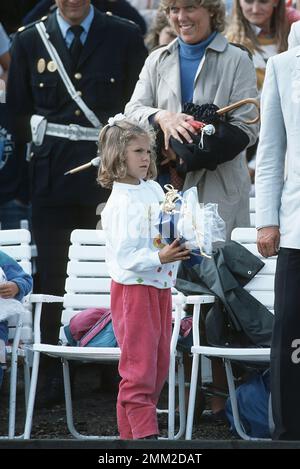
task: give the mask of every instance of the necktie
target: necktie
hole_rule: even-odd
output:
[[[76,67],[83,47],[82,43],[80,39],[80,36],[83,31],[83,27],[79,25],[74,25],[69,28],[69,29],[74,35],[74,37],[69,50],[70,50],[70,54],[74,65]]]

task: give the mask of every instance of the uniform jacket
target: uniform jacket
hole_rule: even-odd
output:
[[[229,316],[237,331],[244,331],[253,344],[260,346],[270,346],[273,320],[273,316],[271,312],[243,288],[256,274],[263,267],[264,263],[245,248],[238,243],[230,241],[221,248],[217,249],[212,258],[213,259],[203,258],[201,264],[197,264],[190,268],[181,263],[177,277],[176,288],[183,293],[187,295],[196,294],[214,294],[225,308]]]
[[[59,53],[63,63],[77,90],[81,91],[82,98],[104,125],[110,116],[122,111],[133,90],[147,53],[141,35],[137,26],[123,19],[104,14],[95,10],[93,20],[76,69],[72,65],[71,59],[58,25],[55,12],[44,21],[52,42]],[[77,124],[88,127],[92,126],[69,95],[57,71],[51,72],[46,68],[41,74],[38,69],[38,62],[42,57],[48,65],[50,58],[34,25],[30,25],[21,32],[17,33],[13,43],[12,60],[8,85],[8,103],[19,118],[17,134],[20,141],[30,141],[29,121],[32,114],[45,115],[49,122],[63,124]],[[107,192],[96,185],[96,172],[92,170],[65,177],[63,173],[72,168],[87,162],[96,155],[96,146],[94,142],[73,142],[68,139],[46,136],[41,147],[33,146],[33,158],[31,166],[32,180],[32,195],[33,203],[52,205],[96,205],[107,198]]]
[[[220,108],[247,97],[257,98],[256,80],[254,67],[246,52],[229,44],[221,34],[217,34],[207,48],[204,60],[200,64],[195,78],[193,102],[197,104],[214,103]],[[181,95],[178,44],[177,39],[170,44],[153,52],[146,61],[133,95],[126,107],[126,114],[142,122],[147,123],[149,117],[160,109],[164,109],[174,112],[182,112]],[[249,222],[249,208],[248,203],[250,183],[244,156],[239,155],[233,160],[220,165],[213,171],[202,170],[188,173],[186,177],[184,190],[194,186],[198,186],[199,200],[204,203],[209,202],[219,203],[220,214],[226,223],[228,238],[234,226],[247,226]],[[247,125],[242,121],[251,119],[256,115],[252,106],[243,106],[227,115],[229,123],[240,127],[248,136],[250,145],[256,142],[258,129],[257,125]]]
[[[300,46],[274,57],[270,58],[267,65],[267,69],[262,96],[262,123],[257,158],[256,183],[256,224],[258,228],[273,225],[279,225],[281,234],[280,247],[300,249],[300,207],[299,203],[300,191],[300,142],[299,138],[300,118]]]
[[[98,9],[103,12],[109,11],[116,15],[127,19],[135,22],[141,29],[142,34],[146,34],[146,24],[143,18],[137,10],[126,0],[92,0],[91,3]],[[44,15],[47,14],[51,6],[54,8],[55,6],[55,0],[40,0],[27,14],[23,19],[22,22],[25,25],[38,20]]]

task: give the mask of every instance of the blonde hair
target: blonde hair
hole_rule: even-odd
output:
[[[251,23],[244,17],[239,0],[234,0],[232,16],[230,20],[230,25],[227,30],[226,35],[227,39],[231,42],[237,42],[249,48],[251,52],[257,51],[261,51],[261,49],[256,35],[251,26]],[[286,13],[285,0],[279,0],[277,6],[273,8],[273,11],[271,19],[271,32],[274,36],[279,53],[287,50],[288,45],[287,40],[290,27],[287,18]]]
[[[220,32],[224,31],[225,27],[225,5],[223,1],[224,0],[181,0],[180,1],[183,5],[188,3],[189,5],[200,6],[206,9],[211,15],[211,25],[212,31],[216,31]],[[160,6],[165,10],[167,15],[169,14],[170,8],[176,4],[176,0],[161,0]]]
[[[137,124],[123,119],[125,120],[118,121],[113,125],[106,125],[100,133],[98,145],[101,162],[99,168],[97,180],[100,185],[105,188],[111,188],[114,181],[125,178],[127,174],[126,151],[128,144],[137,137],[147,137],[150,141],[150,149],[151,153],[150,158],[150,163],[146,179],[152,179],[156,177],[157,173],[155,162],[156,157],[154,149],[155,147],[155,137],[154,132],[146,130]]]

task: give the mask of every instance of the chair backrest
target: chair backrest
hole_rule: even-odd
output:
[[[89,307],[110,307],[110,286],[111,280],[109,276],[105,262],[105,238],[102,230],[85,230],[77,229],[72,232],[71,237],[71,244],[69,250],[69,261],[67,267],[67,277],[65,287],[65,291],[62,316],[62,326],[68,324],[70,320],[77,312]],[[60,337],[64,342],[64,335],[61,328]]]
[[[63,326],[69,324],[70,319],[79,311],[91,307],[110,307],[110,293],[111,279],[108,273],[105,261],[105,236],[103,230],[91,230],[75,229],[71,235],[71,244],[69,250],[69,260],[67,268],[67,275],[61,322]],[[60,338],[64,343],[66,340],[62,327],[60,333]],[[175,295],[179,293],[173,288],[172,293]]]
[[[26,273],[31,275],[32,271],[31,260],[31,248],[30,244],[31,238],[30,232],[26,229],[17,229],[13,230],[0,230],[0,249],[13,258],[19,263]],[[21,341],[25,343],[32,343],[32,314],[30,309],[27,309],[28,313],[24,314],[23,319],[23,324],[21,334]],[[15,321],[9,321],[9,339],[13,339],[15,332]]]
[[[231,239],[241,244],[251,252],[263,260],[265,265],[262,269],[244,288],[249,292],[272,312],[274,307],[274,280],[276,265],[276,258],[272,257],[267,259],[262,257],[257,250],[256,241],[256,236],[257,232],[256,229],[251,227],[252,228],[237,228],[232,231]]]
[[[251,227],[255,227],[255,212],[256,208],[255,201],[255,197],[250,197],[249,201],[250,217],[250,225]]]

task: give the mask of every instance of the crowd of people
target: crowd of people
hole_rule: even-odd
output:
[[[300,382],[299,370],[290,360],[295,331],[299,329],[299,309],[297,283],[299,276],[299,229],[296,222],[299,171],[298,154],[299,78],[300,10],[284,0],[152,0],[25,0],[21,2],[2,2],[0,9],[0,83],[5,95],[0,107],[0,221],[2,229],[19,228],[21,219],[28,219],[37,251],[37,272],[33,291],[63,296],[70,234],[75,228],[96,228],[99,220],[99,206],[105,206],[100,218],[107,237],[107,266],[112,279],[111,305],[114,330],[121,349],[119,372],[121,377],[117,407],[118,425],[121,438],[156,438],[159,433],[156,417],[156,404],[167,374],[171,324],[171,288],[176,277],[176,263],[190,258],[190,252],[177,241],[164,245],[142,235],[153,232],[156,206],[163,201],[165,183],[183,191],[196,186],[200,203],[216,203],[226,226],[226,242],[234,228],[250,226],[249,196],[256,177],[258,249],[265,258],[279,253],[275,289],[275,315],[271,367],[271,387],[276,439],[300,439],[297,398]],[[46,375],[44,388],[38,394],[38,406],[50,406],[61,398],[62,382],[60,366],[53,360],[45,359],[42,369]],[[60,306],[49,304],[41,326],[43,342],[57,344],[60,321]],[[220,118],[217,110],[247,99],[262,100],[261,131],[256,120],[257,110],[252,104],[238,105]],[[221,362],[213,361],[213,387],[225,387],[225,376]],[[93,168],[66,176],[67,172],[94,159],[99,153],[101,161],[97,177]],[[213,416],[224,412],[225,398],[216,396],[211,401]],[[200,120],[207,124],[200,132],[194,122]],[[215,133],[209,136],[204,130],[210,125]],[[135,237],[124,227],[134,225]],[[9,295],[18,297],[19,285]],[[140,339],[143,343],[143,353],[139,353]]]

